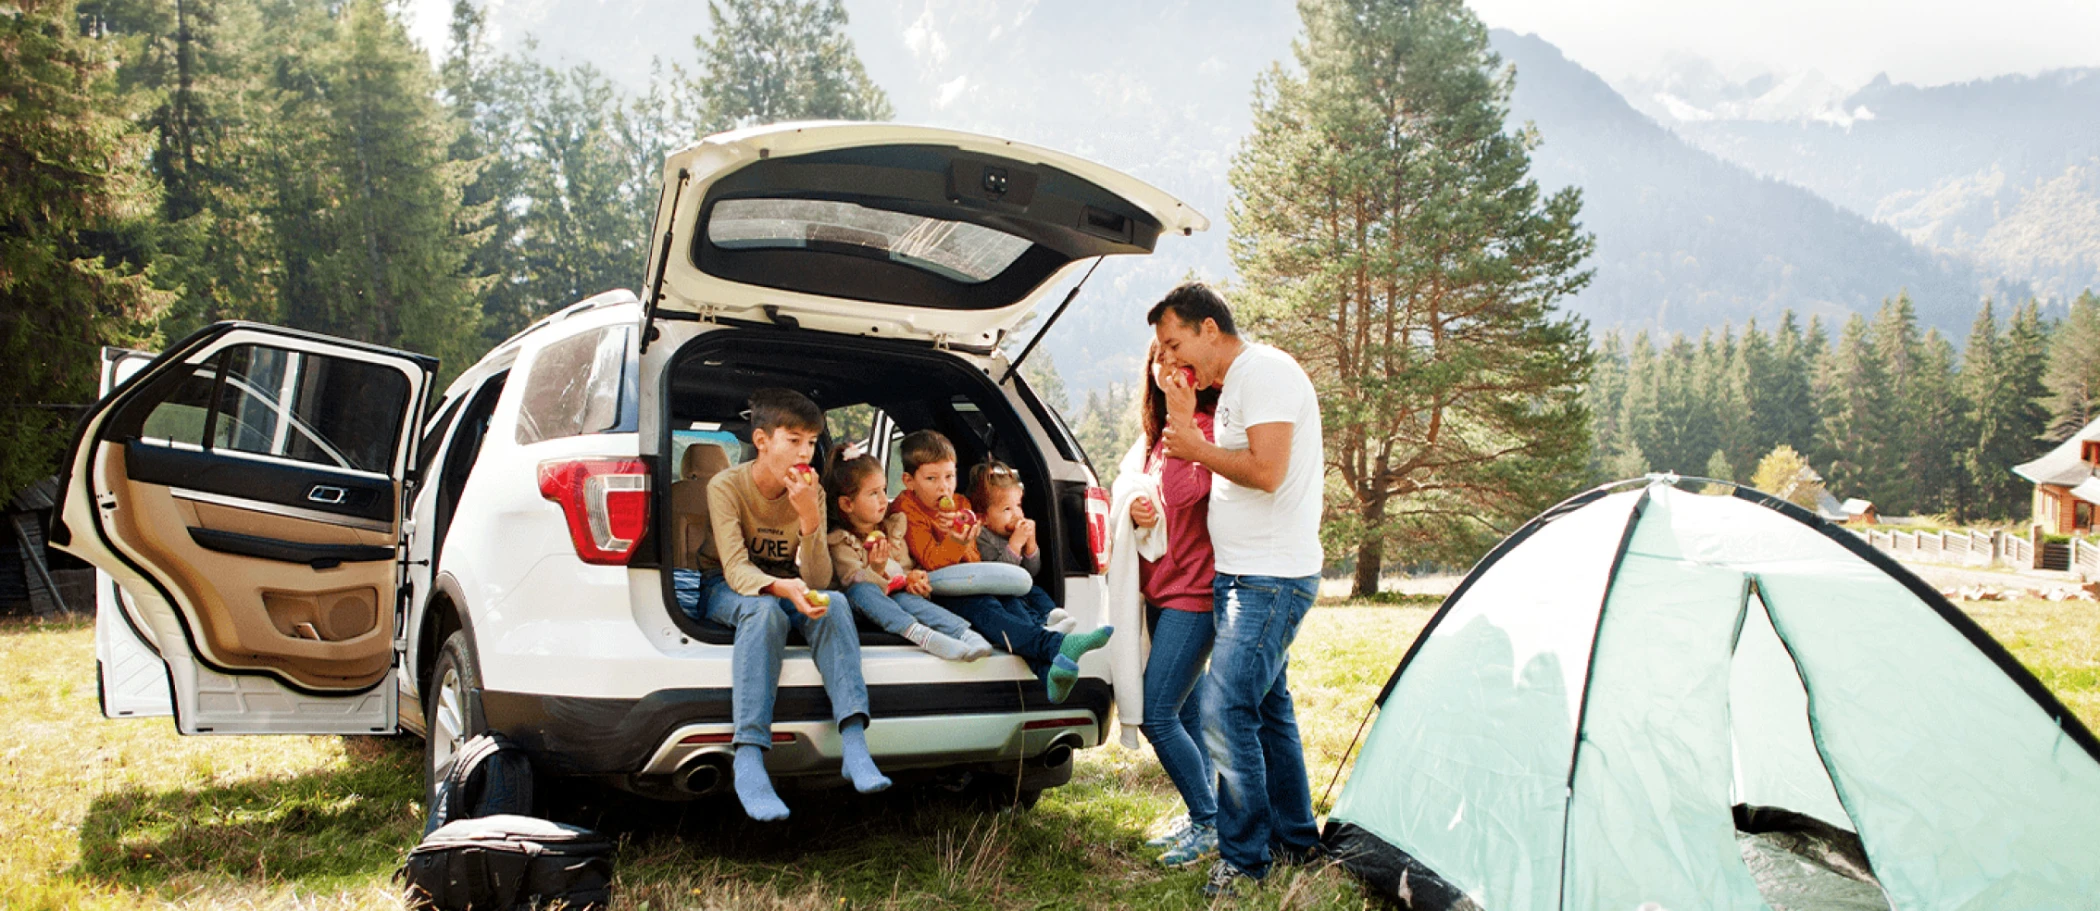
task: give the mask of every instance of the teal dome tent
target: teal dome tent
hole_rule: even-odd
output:
[[[1995,911],[2100,907],[2100,741],[1972,620],[1907,571],[1845,530],[1757,491],[1716,484],[1714,496],[1680,488],[1676,477],[1654,477],[1634,489],[1615,484],[1577,496],[1533,520],[1485,557],[1430,621],[1379,696],[1379,716],[1326,827],[1327,844],[1343,864],[1406,907],[1420,909],[1659,911],[1918,909]]]

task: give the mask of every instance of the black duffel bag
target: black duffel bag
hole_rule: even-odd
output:
[[[563,911],[609,907],[614,847],[608,839],[590,830],[526,816],[496,815],[451,821],[429,835],[413,849],[395,878],[404,885],[408,908],[447,911],[529,911],[558,903]]]

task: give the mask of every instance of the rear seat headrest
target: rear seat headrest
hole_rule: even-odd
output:
[[[703,442],[691,444],[685,451],[682,458],[680,474],[681,479],[709,479],[714,475],[729,468],[731,464],[726,450],[718,444]]]

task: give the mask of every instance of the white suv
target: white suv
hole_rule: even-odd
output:
[[[723,789],[731,739],[729,630],[689,619],[674,603],[669,568],[692,565],[706,476],[750,455],[742,403],[759,386],[793,387],[827,409],[827,446],[863,440],[897,472],[894,445],[909,430],[937,428],[956,444],[963,465],[996,456],[1026,476],[1025,508],[1044,528],[1042,586],[1085,625],[1104,622],[1105,498],[1073,437],[1018,377],[1000,345],[1028,313],[1103,255],[1150,253],[1159,235],[1207,229],[1204,217],[1142,181],[1066,155],[983,136],[882,124],[803,124],[715,135],[668,157],[642,299],[616,290],[565,308],[495,348],[432,401],[433,360],[397,351],[258,324],[216,324],[176,344],[141,369],[113,354],[105,379],[131,372],[80,427],[51,541],[114,577],[97,640],[104,711],[113,718],[172,711],[181,733],[425,733],[433,768],[472,732],[497,729],[525,745],[548,773],[598,777],[649,795],[689,796]],[[1052,706],[1021,660],[1004,654],[970,664],[943,661],[864,625],[862,652],[873,718],[867,740],[886,772],[971,773],[1025,797],[1070,779],[1072,750],[1098,745],[1110,724],[1112,693],[1105,656],[1088,655],[1072,698]],[[838,783],[839,739],[807,650],[791,647],[782,673],[768,768],[783,782]]]

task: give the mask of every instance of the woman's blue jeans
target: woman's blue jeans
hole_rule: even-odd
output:
[[[1194,697],[1214,640],[1215,628],[1211,613],[1152,608],[1156,616],[1152,634],[1152,645],[1144,671],[1141,731],[1150,742],[1164,770],[1182,796],[1192,823],[1214,826],[1217,813],[1214,763],[1196,739],[1201,733],[1200,699]]]

